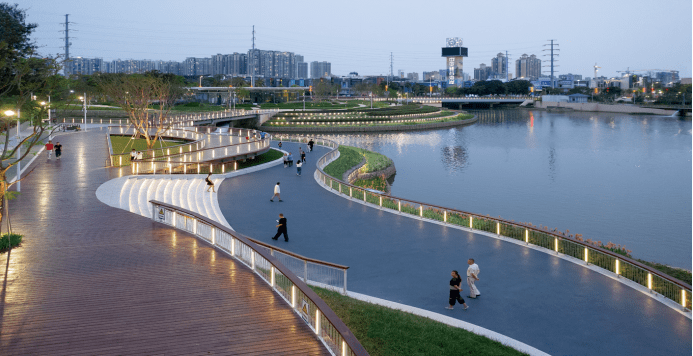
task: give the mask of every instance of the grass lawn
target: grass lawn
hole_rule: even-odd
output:
[[[114,154],[127,154],[133,149],[138,151],[142,151],[147,150],[146,143],[146,139],[139,139],[131,140],[131,136],[123,136],[111,135],[110,138],[113,151]],[[163,147],[167,147],[182,144],[186,141],[163,141],[163,146],[161,140],[157,140],[155,144],[155,148],[159,149]]]
[[[363,157],[358,151],[355,147],[345,146],[339,146],[340,157],[336,160],[332,162],[324,168],[324,172],[329,175],[340,180],[345,172],[357,165],[363,160]]]
[[[386,126],[403,126],[427,124],[460,121],[470,119],[474,116],[470,114],[460,114],[454,117],[442,119],[435,119],[424,121],[416,121],[400,123],[379,121],[362,121],[358,124],[341,124],[336,120],[332,120],[336,124],[326,125],[317,125],[310,123],[313,125],[283,124],[279,124],[275,119],[267,122],[262,126],[281,127],[322,127],[326,128],[345,127],[347,128],[352,127],[363,127]],[[351,121],[348,119],[344,119],[344,121]],[[440,115],[436,114],[433,117]]]
[[[357,300],[344,296],[339,293],[315,287],[311,287],[330,307],[352,332],[371,356],[393,355],[524,355],[522,353],[491,339],[423,317]],[[445,294],[441,299],[441,309],[447,302]],[[464,313],[459,307],[457,313]]]
[[[279,151],[274,149],[270,149],[269,151],[252,159],[249,159],[244,162],[238,161],[238,169],[246,168],[265,163],[270,162],[283,157],[283,153]]]
[[[320,103],[306,102],[305,105],[306,109],[330,109],[351,108],[359,106],[352,101],[344,101],[345,105],[341,100],[336,102],[318,102]],[[292,103],[280,103],[276,104],[272,103],[264,103],[260,105],[262,109],[270,109],[274,108],[283,109],[303,109],[303,102],[296,102]]]

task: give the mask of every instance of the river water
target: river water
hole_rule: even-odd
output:
[[[555,228],[595,240],[625,245],[635,257],[690,269],[692,249],[692,163],[691,121],[670,117],[597,113],[563,112],[559,113],[536,110],[514,109],[473,111],[480,120],[471,126],[428,131],[375,134],[349,134],[328,136],[343,144],[361,147],[381,153],[393,159],[397,170],[392,186],[392,195],[437,205]]]

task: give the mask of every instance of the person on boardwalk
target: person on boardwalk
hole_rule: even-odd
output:
[[[45,144],[45,150],[47,151],[47,155],[48,159],[50,159],[52,155],[54,148],[54,146],[51,140],[49,140],[48,143]]]
[[[306,155],[304,151],[303,151],[301,147],[299,148],[300,160],[301,162],[305,162],[305,159]]]
[[[298,160],[296,165],[297,169],[297,176],[301,176],[303,162],[300,160]]]
[[[214,183],[210,178],[212,174],[213,173],[208,173],[208,175],[205,179],[206,184],[207,182],[208,189],[207,187],[207,192],[211,191],[209,190],[211,189],[213,193],[215,193],[214,184]]]
[[[284,152],[283,159],[284,168],[286,168],[288,164],[288,155],[289,154],[285,153]]]
[[[62,146],[59,141],[54,146],[54,150],[56,159],[60,160],[62,153]]]
[[[309,142],[308,141],[309,152],[312,152],[313,148],[314,142],[311,138]]]
[[[284,215],[280,213],[279,216],[278,225],[276,225],[277,229],[277,231],[276,235],[271,239],[276,240],[277,240],[280,235],[283,234],[284,236],[285,241],[288,242],[289,240],[287,230],[287,220],[284,216]]]
[[[293,166],[293,157],[291,152],[289,152],[288,157],[288,165],[289,167]]]
[[[279,202],[282,202],[280,195],[280,182],[277,182],[274,188],[274,194],[270,200],[272,202],[274,202],[274,200],[273,200],[275,196],[279,199]]]
[[[469,297],[474,299],[480,295],[479,289],[475,286],[475,281],[479,281],[478,275],[480,271],[478,265],[476,264],[474,259],[470,258],[468,261],[469,266],[467,272],[467,283],[470,289]]]
[[[446,309],[453,310],[455,302],[464,305],[464,310],[468,310],[468,306],[463,299],[460,294],[462,290],[461,286],[461,278],[459,274],[455,269],[451,273],[452,278],[449,283],[450,287],[449,296],[449,306],[445,307]]]

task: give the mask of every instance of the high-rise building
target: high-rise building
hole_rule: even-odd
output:
[[[490,79],[492,76],[492,68],[482,63],[479,68],[475,68],[474,71],[474,79],[484,81]]]
[[[507,74],[507,59],[503,53],[498,53],[496,57],[491,59],[492,65],[491,65],[494,76],[500,78],[506,78]]]
[[[331,63],[325,61],[321,62],[313,61],[310,66],[311,68],[311,78],[315,79],[324,78],[331,78]]]
[[[407,75],[407,79],[413,81],[417,81],[419,80],[419,76],[418,73],[414,72],[412,73],[408,73]]]
[[[516,60],[515,71],[516,77],[521,78],[525,78],[529,80],[535,80],[541,77],[541,60],[534,55],[528,56],[527,54],[523,54],[520,58]]]
[[[300,79],[307,79],[308,77],[308,63],[303,62],[299,62],[301,63],[298,63],[298,69],[297,78]]]

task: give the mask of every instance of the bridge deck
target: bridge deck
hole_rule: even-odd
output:
[[[277,167],[225,180],[218,189],[220,207],[231,226],[238,231],[300,254],[349,266],[349,290],[455,317],[503,334],[554,355],[635,355],[654,354],[691,355],[691,320],[640,292],[605,276],[552,255],[480,235],[385,212],[347,200],[325,190],[316,183],[313,176],[316,160],[328,150],[317,146],[307,157],[302,177],[296,176],[296,168]],[[464,274],[468,257],[476,258],[481,270],[479,286],[482,295],[476,300],[467,299],[469,311],[442,309],[447,303],[450,270],[457,269]],[[270,240],[278,213],[286,215],[290,243]],[[281,182],[282,203],[268,202],[277,181]],[[298,144],[285,142],[282,149],[298,152]]]
[[[323,355],[329,353],[302,320],[257,276],[243,265],[205,245],[189,234],[174,230],[145,218],[99,203],[94,192],[100,184],[117,174],[117,170],[101,168],[106,152],[104,130],[86,133],[68,134],[57,138],[64,146],[62,161],[47,161],[42,154],[33,165],[37,168],[22,184],[22,194],[10,203],[13,230],[26,236],[22,246],[0,256],[0,355],[97,354],[185,354],[268,354]]]

